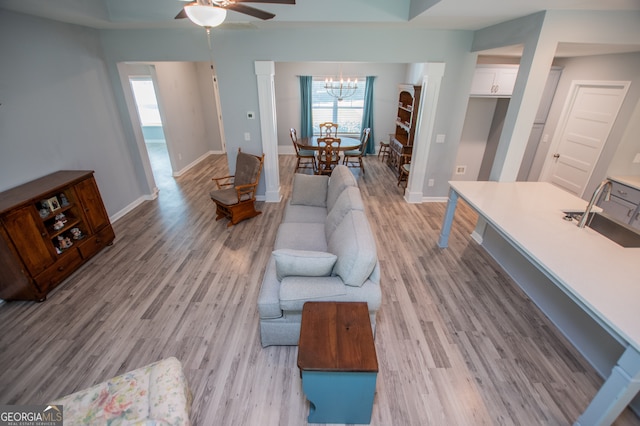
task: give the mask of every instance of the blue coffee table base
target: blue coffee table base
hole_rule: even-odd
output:
[[[306,371],[302,370],[302,383],[304,392],[310,402],[308,423],[335,423],[358,424],[370,424],[376,384],[377,372],[338,372]]]

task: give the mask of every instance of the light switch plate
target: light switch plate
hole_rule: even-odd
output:
[[[436,143],[444,143],[445,141],[445,135],[443,134],[437,134],[436,137]]]
[[[244,140],[246,141],[250,141],[250,134],[249,132],[245,132],[244,135]]]
[[[633,161],[633,163],[640,163],[640,153],[637,153],[634,158]]]

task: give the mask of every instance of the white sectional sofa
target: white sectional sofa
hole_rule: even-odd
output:
[[[357,183],[351,171],[346,166],[337,166],[330,177],[298,174],[294,176],[292,195],[286,207],[283,220],[278,229],[274,249],[264,275],[258,300],[261,340],[262,346],[277,345],[298,345],[302,307],[306,301],[355,301],[367,303],[372,327],[375,333],[376,313],[381,304],[380,273],[375,239],[367,218]]]

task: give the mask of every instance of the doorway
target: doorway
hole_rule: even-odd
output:
[[[165,136],[163,125],[156,95],[155,87],[151,76],[137,76],[128,78],[131,87],[142,132],[153,175],[158,189],[167,188],[175,185],[175,181],[172,176],[172,169]]]
[[[549,151],[553,153],[545,162],[542,175],[544,180],[551,182],[578,196],[582,196],[615,121],[630,84],[629,82],[595,82],[573,81],[555,134],[553,138],[554,142]]]

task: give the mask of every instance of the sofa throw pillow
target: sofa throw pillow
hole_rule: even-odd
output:
[[[297,173],[294,174],[292,194],[290,203],[293,205],[301,205],[322,207],[326,207],[326,202],[328,186],[329,176],[308,175]]]
[[[280,249],[273,251],[276,267],[276,273],[278,280],[282,280],[286,276],[307,276],[311,277],[326,276],[330,276],[337,259],[337,256],[331,253],[314,251],[285,249]]]

